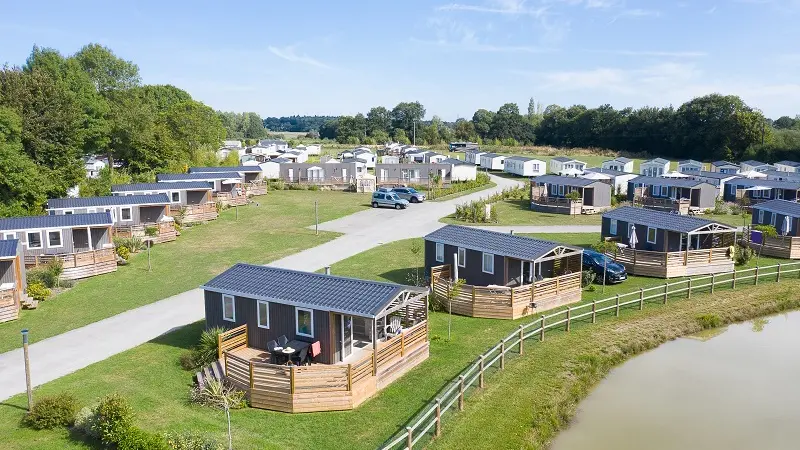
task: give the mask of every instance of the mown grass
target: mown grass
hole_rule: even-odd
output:
[[[234,209],[225,210],[217,220],[202,225],[185,228],[177,241],[156,246],[151,249],[152,271],[148,272],[146,251],[133,256],[128,266],[119,267],[117,272],[80,281],[71,289],[39,304],[36,310],[23,310],[19,320],[0,324],[0,353],[19,346],[19,329],[30,328],[34,340],[41,340],[196,287],[237,262],[266,263],[326,242],[336,237],[337,233],[321,232],[317,235],[304,227],[314,224],[314,200],[319,202],[319,221],[323,222],[347,215],[368,207],[368,195],[326,191],[272,191],[268,195],[255,198],[259,205],[252,204],[238,208],[238,221]]]
[[[473,224],[457,219],[452,215],[440,219],[441,222],[450,224],[471,225],[526,225],[539,226],[562,225],[601,225],[601,214],[587,215],[580,215],[572,216],[564,214],[555,214],[531,211],[529,200],[503,200],[494,203],[498,219],[497,223],[488,223],[484,224],[480,223]]]

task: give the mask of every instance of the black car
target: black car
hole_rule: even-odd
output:
[[[583,270],[590,270],[596,274],[596,280],[602,284],[604,270],[606,275],[606,283],[611,284],[620,283],[628,278],[625,268],[622,264],[616,262],[607,256],[598,252],[591,250],[584,250],[583,255]]]

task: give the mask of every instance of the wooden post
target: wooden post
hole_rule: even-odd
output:
[[[441,402],[440,398],[435,398],[436,404],[436,420],[435,437],[439,437],[441,434]]]
[[[732,284],[731,288],[734,289],[736,288],[736,270],[734,270],[732,274]]]
[[[226,353],[224,353],[224,362],[225,366],[224,370],[226,378],[229,374],[228,373],[228,354]]]
[[[620,297],[618,293],[615,297],[615,316],[618,317],[619,317],[620,311]]]
[[[715,283],[715,274],[712,274],[711,276],[711,280],[710,293],[712,294],[714,293]]]
[[[413,439],[412,428],[409,426],[406,427],[407,435],[407,450],[412,450],[413,446]]]
[[[757,285],[758,283],[759,272],[759,268],[760,267],[756,266],[755,271],[754,281],[754,285]]]
[[[222,350],[222,333],[221,333],[217,335],[218,345],[218,359],[222,358],[223,357]]]
[[[519,328],[519,354],[522,355],[523,353],[523,338],[524,332],[523,325],[520,325]]]
[[[459,388],[459,392],[458,405],[459,411],[463,411],[464,409],[464,397],[465,385],[464,380],[465,380],[463,375],[459,375],[459,381],[460,385]]]
[[[778,282],[780,281],[781,271],[781,263],[778,263],[777,268],[776,282]]]
[[[690,299],[691,297],[692,284],[692,280],[690,277],[687,281],[687,299]]]
[[[663,304],[667,304],[668,298],[668,291],[669,283],[667,282],[665,282],[664,289],[664,293]]]
[[[401,333],[401,345],[400,352],[401,358],[404,354],[404,341],[405,333]]]
[[[540,335],[540,342],[543,342],[545,333],[545,316],[543,315],[541,316]]]
[[[290,366],[290,393],[293,395],[295,392],[295,366]]]
[[[476,299],[475,287],[473,284],[471,291],[472,307],[474,312],[474,307]]]
[[[640,311],[643,310],[644,298],[643,288],[640,288],[639,309]]]
[[[592,323],[595,324],[596,322],[596,301],[593,301],[592,304]]]
[[[249,363],[249,369],[250,385],[251,391],[254,387],[254,370],[253,363],[251,360]]]
[[[480,355],[479,368],[479,386],[480,388],[484,388],[484,362],[485,358],[484,355]]]
[[[348,364],[347,367],[347,391],[352,391],[352,364]]]
[[[571,307],[568,306],[566,314],[566,331],[568,332],[570,331],[571,313]]]
[[[33,404],[32,393],[31,379],[30,372],[29,349],[28,329],[24,329],[20,332],[22,333],[23,347],[24,364],[26,381],[26,387],[28,406],[28,412],[31,412]]]
[[[501,352],[500,357],[500,368],[502,371],[505,367],[505,341],[501,339],[500,345],[501,343],[500,352]]]

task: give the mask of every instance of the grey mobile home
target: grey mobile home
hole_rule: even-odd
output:
[[[554,175],[545,175],[531,178],[530,185],[530,193],[531,209],[535,211],[549,212],[574,215],[586,212],[601,211],[611,207],[612,186],[599,180]],[[570,194],[575,191],[578,194]]]
[[[119,196],[127,196],[164,193],[170,198],[170,213],[182,224],[196,223],[216,219],[218,215],[217,207],[213,196],[211,183],[204,181],[189,181],[185,182],[170,182],[112,185],[112,195]]]
[[[16,239],[10,239],[6,240],[0,240],[0,322],[4,322],[17,319],[23,298],[28,301],[25,291],[27,286],[25,269],[21,243]]]
[[[714,208],[718,194],[717,188],[709,183],[697,180],[685,178],[673,178],[641,176],[629,181],[628,192],[628,200],[645,207],[665,211],[673,211],[683,214]]]

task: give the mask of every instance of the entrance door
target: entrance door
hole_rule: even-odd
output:
[[[335,341],[335,360],[339,362],[342,361],[352,354],[353,330],[353,320],[352,316],[337,314],[333,314]]]
[[[783,189],[776,189],[776,198],[782,200],[784,196],[783,193]]]
[[[89,243],[89,239],[88,230],[84,229],[73,229],[72,231],[74,251],[86,251],[90,250]]]

